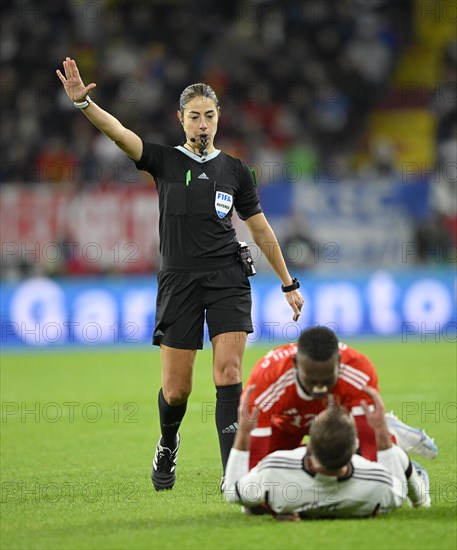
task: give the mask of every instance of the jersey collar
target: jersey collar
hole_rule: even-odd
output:
[[[177,149],[188,156],[192,159],[202,164],[214,158],[219,155],[221,151],[217,149],[212,153],[208,155],[205,157],[201,157],[189,151],[184,147],[180,145],[175,147]]]
[[[302,466],[304,471],[309,475],[321,481],[326,482],[330,480],[336,480],[340,482],[348,480],[352,478],[354,471],[354,467],[351,460],[348,466],[348,470],[346,474],[342,476],[332,476],[320,473],[313,471],[311,467],[310,460],[311,453],[308,453],[308,449],[306,449],[306,453],[303,459]]]

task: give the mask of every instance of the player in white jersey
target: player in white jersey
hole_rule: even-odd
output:
[[[354,453],[357,447],[357,439],[354,421],[343,407],[329,408],[318,415],[312,424],[309,444],[292,450],[274,452],[267,456],[249,472],[249,454],[250,434],[256,425],[257,409],[246,409],[252,387],[245,392],[239,411],[239,428],[227,463],[225,497],[228,502],[239,503],[254,513],[270,513],[276,517],[290,519],[336,517],[368,517],[392,511],[408,500],[415,507],[431,507],[428,491],[428,478],[425,471],[418,472],[403,449],[393,444],[386,425],[383,403],[375,389],[367,387],[366,392],[376,406],[372,412],[365,402],[361,402],[367,421],[374,431],[378,453],[378,462],[372,462]]]

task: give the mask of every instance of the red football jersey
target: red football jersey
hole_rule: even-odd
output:
[[[293,343],[273,349],[257,362],[246,383],[246,387],[254,383],[255,387],[249,402],[258,408],[259,413],[257,427],[251,434],[250,464],[251,468],[266,455],[277,450],[294,449],[302,443],[303,437],[309,433],[310,425],[314,417],[331,404],[340,404],[353,414],[356,423],[361,455],[370,460],[376,460],[376,444],[373,430],[367,424],[360,403],[362,399],[370,403],[370,398],[362,390],[363,386],[368,385],[379,391],[376,371],[369,359],[359,352],[339,342],[341,362],[337,381],[325,399],[314,399],[307,395],[299,384],[293,363],[293,359],[297,352],[297,344]]]

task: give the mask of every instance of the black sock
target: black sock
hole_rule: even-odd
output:
[[[174,450],[176,446],[176,436],[183,418],[185,414],[187,406],[187,401],[177,406],[172,406],[168,404],[163,395],[162,387],[158,395],[158,400],[160,420],[161,432],[162,436],[161,441],[161,445]]]
[[[233,444],[235,435],[238,428],[237,416],[240,396],[242,391],[242,384],[239,383],[226,386],[216,386],[216,424],[219,440],[221,457],[224,474],[229,454]]]

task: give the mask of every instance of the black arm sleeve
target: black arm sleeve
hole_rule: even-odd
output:
[[[155,178],[161,176],[164,162],[164,152],[167,148],[161,145],[149,143],[143,141],[143,152],[139,161],[135,162],[135,164],[138,170],[143,170],[148,172]]]
[[[254,215],[262,212],[260,204],[255,181],[248,167],[245,162],[240,161],[240,187],[235,200],[235,207],[239,216],[243,221]]]

